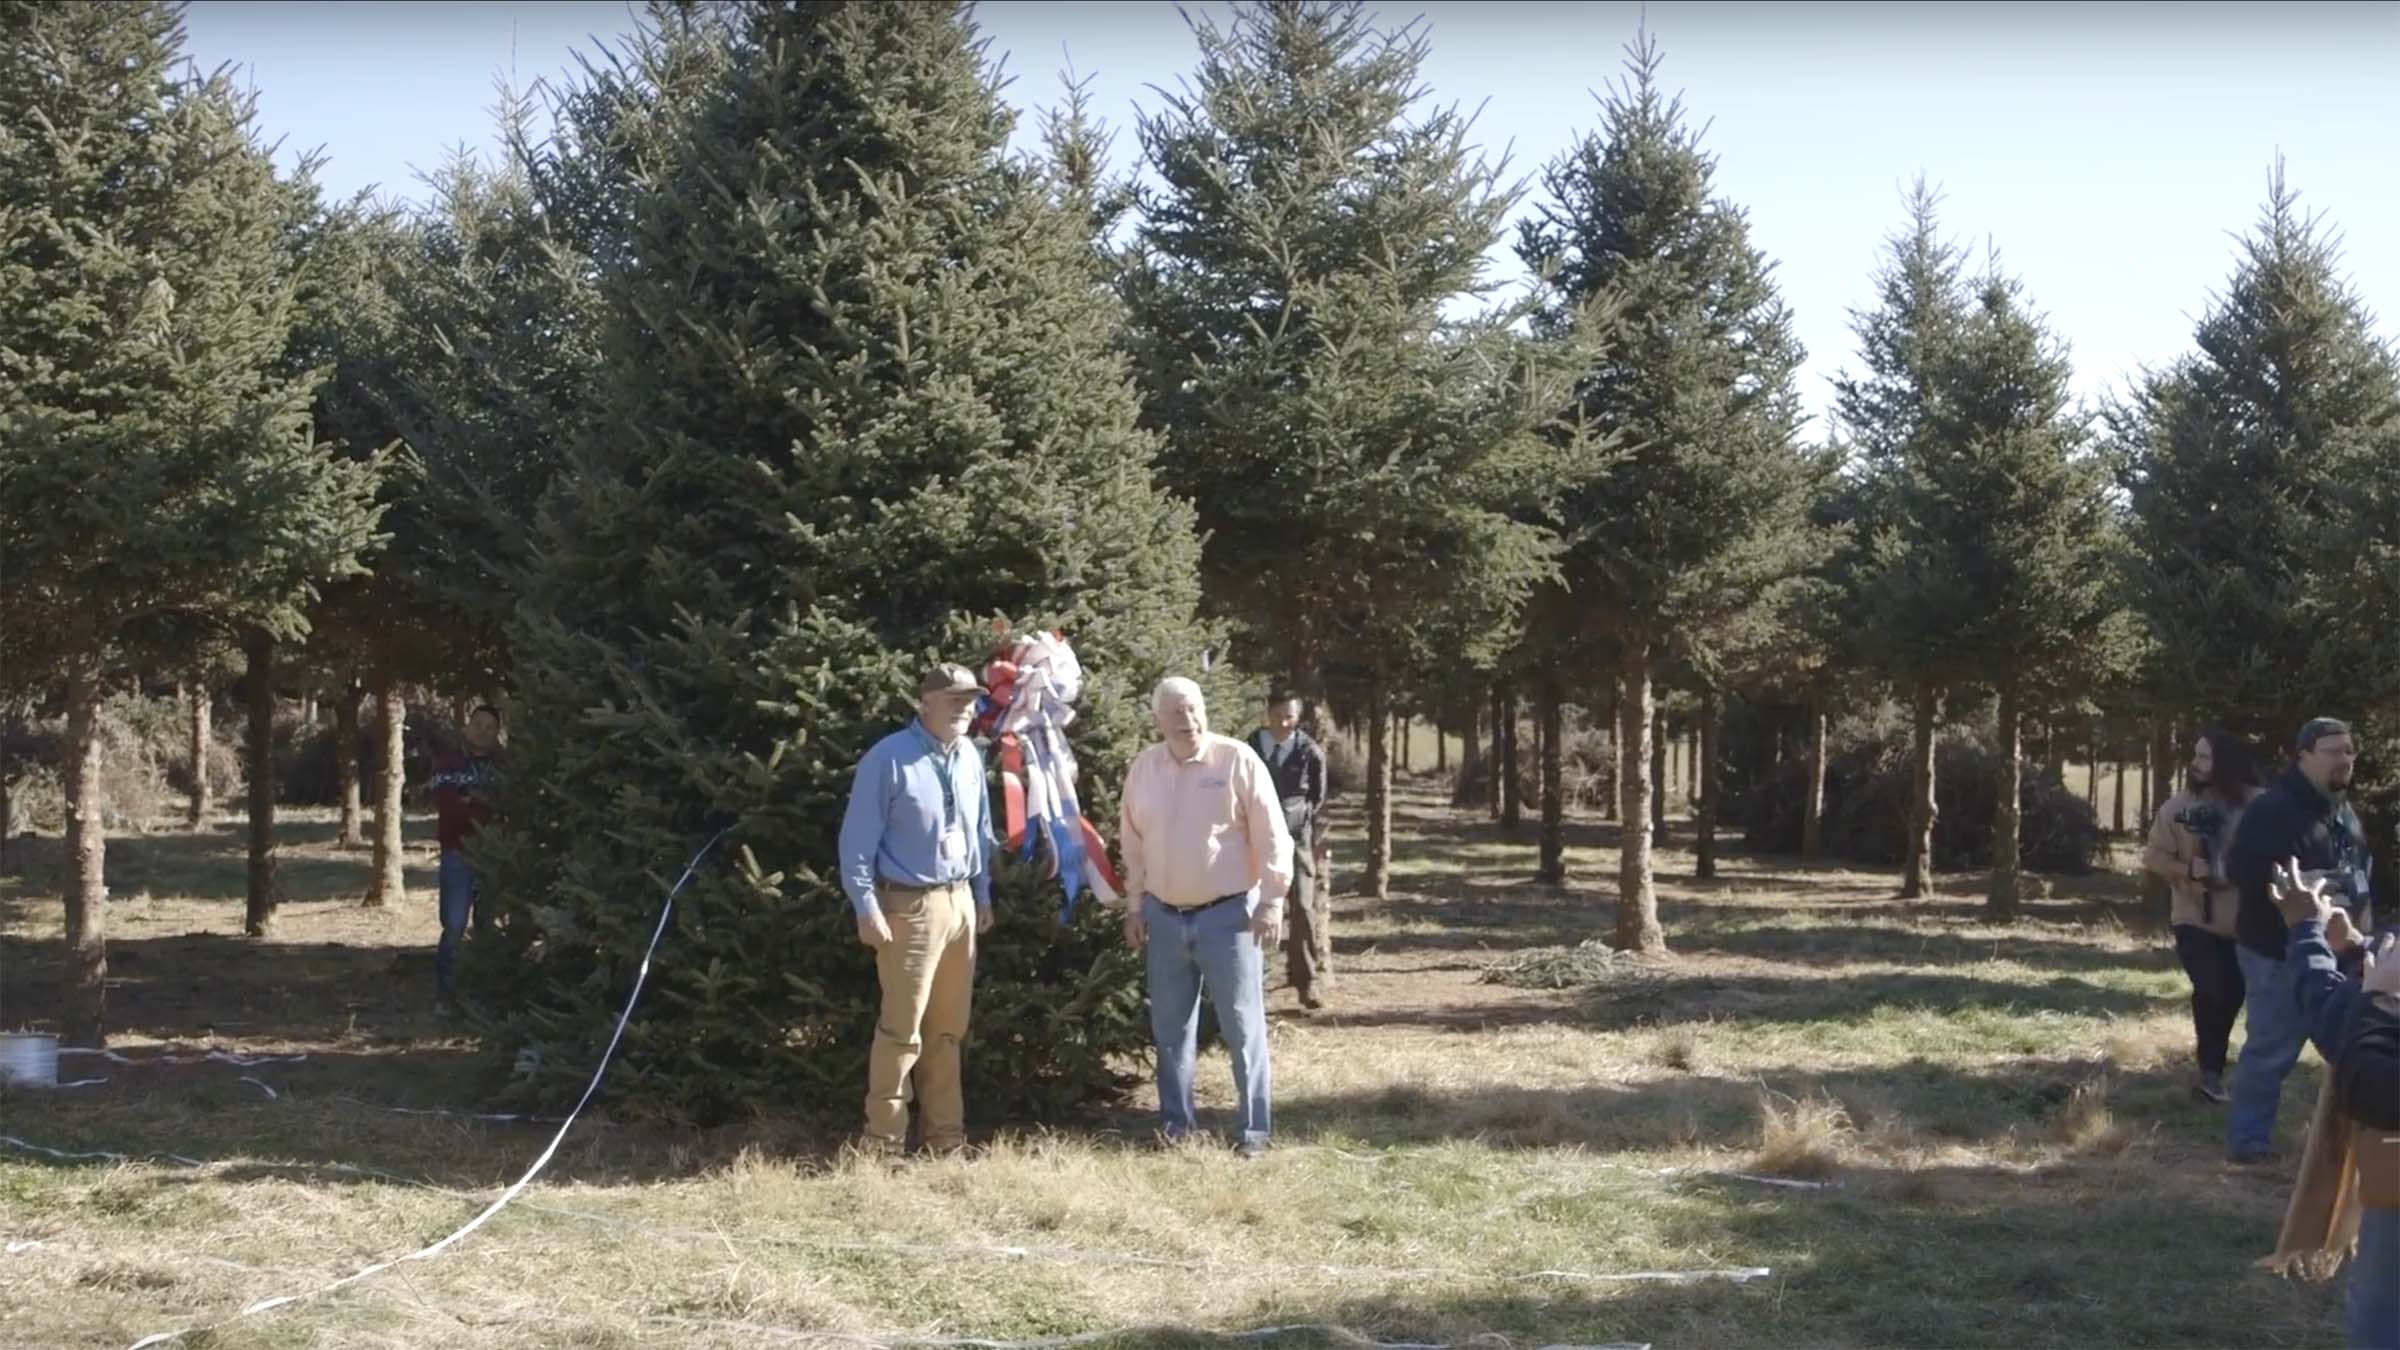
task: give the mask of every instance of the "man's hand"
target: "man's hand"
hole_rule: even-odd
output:
[[[2362,944],[2363,938],[2355,927],[2347,911],[2334,907],[2326,924],[2326,934],[2328,945],[2337,953]]]
[[[2327,883],[2322,877],[2311,878],[2304,874],[2295,855],[2272,869],[2270,880],[2270,894],[2288,925],[2313,920],[2321,924],[2328,922],[2333,908],[2325,893]]]
[[[2400,997],[2400,950],[2386,942],[2380,961],[2371,950],[2366,956],[2361,979],[2362,988],[2368,996]]]
[[[1284,929],[1283,912],[1280,904],[1271,906],[1262,904],[1252,915],[1249,927],[1251,933],[1262,948],[1271,950],[1280,944]]]
[[[859,941],[871,949],[879,949],[893,941],[893,935],[879,908],[870,908],[858,915],[857,921]]]
[[[2187,874],[2190,879],[2205,882],[2213,879],[2213,873],[2209,861],[2205,858],[2196,856],[2188,859]]]
[[[1128,947],[1138,953],[1144,951],[1146,940],[1146,922],[1144,916],[1144,907],[1148,899],[1148,895],[1137,895],[1128,900],[1123,920],[1123,931]]]
[[[976,931],[977,935],[988,934],[992,929],[995,922],[993,907],[987,902],[976,905]]]

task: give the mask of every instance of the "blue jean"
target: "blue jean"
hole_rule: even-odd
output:
[[[2228,1153],[2236,1155],[2269,1152],[2285,1079],[2296,1064],[2306,1035],[2297,992],[2297,972],[2293,962],[2270,960],[2244,945],[2237,952],[2247,998],[2247,1037],[2234,1071],[2228,1120]]]
[[[438,875],[439,913],[441,932],[436,953],[437,989],[442,996],[447,996],[453,991],[458,946],[471,920],[477,895],[477,881],[470,863],[462,849],[449,848],[441,851]]]
[[[2362,1211],[2357,1250],[2353,1261],[2348,1290],[2348,1329],[2350,1350],[2400,1350],[2400,1208],[2367,1208]]]
[[[1193,1087],[1200,993],[1205,985],[1230,1056],[1237,1094],[1239,1139],[1242,1144],[1264,1146],[1270,1134],[1271,1077],[1264,1006],[1262,953],[1243,902],[1224,903],[1194,914],[1175,910],[1152,896],[1142,896],[1147,934],[1145,955],[1162,1124],[1168,1138],[1180,1140],[1196,1130]]]

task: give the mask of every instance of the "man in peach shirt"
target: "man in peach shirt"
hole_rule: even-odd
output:
[[[1242,742],[1208,732],[1203,694],[1194,682],[1178,677],[1162,681],[1153,695],[1153,712],[1163,740],[1135,757],[1122,792],[1120,845],[1126,880],[1125,937],[1132,948],[1145,954],[1163,1131],[1169,1142],[1181,1142],[1195,1130],[1192,1088],[1199,997],[1205,985],[1230,1054],[1238,1099],[1239,1150],[1246,1159],[1263,1155],[1270,1132],[1270,1075],[1263,989],[1263,953],[1282,939],[1284,899],[1293,877],[1292,844],[1268,769]]]

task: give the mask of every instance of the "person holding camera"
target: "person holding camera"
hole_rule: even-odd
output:
[[[2172,896],[2171,923],[2177,955],[2189,978],[2198,1072],[2193,1091],[2201,1100],[2222,1105],[2230,1099],[2224,1084],[2230,1035],[2243,1006],[2245,987],[2235,939],[2240,896],[2225,871],[2226,855],[2242,813],[2261,792],[2255,758],[2240,740],[2212,727],[2195,739],[2186,786],[2161,806],[2153,818],[2142,865],[2166,880]]]

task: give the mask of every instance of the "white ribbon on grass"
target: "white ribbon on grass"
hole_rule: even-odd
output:
[[[308,1058],[306,1052],[282,1056],[244,1056],[223,1051],[211,1051],[197,1055],[163,1055],[139,1058],[104,1049],[81,1047],[62,1047],[57,1053],[62,1057],[73,1055],[98,1057],[116,1064],[130,1066],[161,1065],[182,1065],[206,1062],[219,1062],[245,1068],[304,1061]]]
[[[134,1343],[130,1350],[171,1343],[186,1336],[281,1307],[313,1299],[367,1279],[401,1264],[433,1258],[478,1229],[523,1192],[550,1162],[579,1115],[593,1097],[618,1046],[646,982],[652,960],[673,910],[675,899],[697,870],[699,864],[732,827],[727,825],[695,853],[665,899],[626,1002],[586,1089],[550,1142],[519,1179],[468,1222],[435,1243],[405,1255],[365,1267],[352,1274],[312,1290],[258,1301],[216,1322],[152,1334]]]

